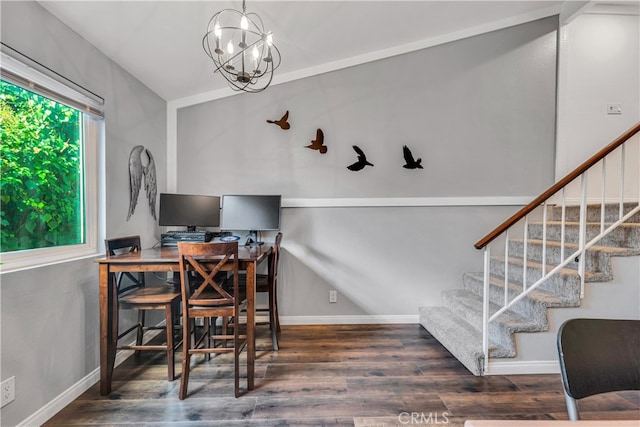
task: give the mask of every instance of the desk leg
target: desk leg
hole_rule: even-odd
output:
[[[254,390],[255,360],[255,300],[256,296],[255,287],[256,275],[255,273],[256,267],[255,263],[251,262],[246,266],[247,288],[247,369],[247,374],[248,390]]]
[[[116,350],[115,340],[117,340],[117,328],[114,335],[114,327],[117,327],[117,322],[114,322],[114,309],[117,310],[117,305],[114,301],[115,295],[110,278],[108,265],[103,263],[99,267],[99,294],[100,316],[100,395],[108,395],[111,391],[111,386]]]

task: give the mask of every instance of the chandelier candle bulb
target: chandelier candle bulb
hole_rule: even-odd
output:
[[[248,22],[246,16],[243,15],[241,19],[240,25],[242,30],[241,42],[240,42],[239,46],[241,49],[245,49],[247,47],[246,38],[246,32],[248,28]],[[244,50],[243,52],[244,55]]]
[[[252,56],[254,60],[254,73],[257,71],[259,71],[258,65],[259,59],[259,52],[257,48],[258,47],[254,45],[252,52]]]
[[[220,28],[219,23],[216,23],[214,30],[214,34],[216,38],[216,47],[215,52],[219,55],[224,54],[224,51],[221,50],[220,47],[221,36],[222,32]]]

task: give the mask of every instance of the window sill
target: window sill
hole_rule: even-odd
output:
[[[14,253],[6,253],[0,255],[0,275],[7,273],[17,272],[31,269],[38,268],[95,257],[102,255],[94,248],[85,247],[87,248],[68,247],[66,248],[51,248],[48,250],[36,250],[22,251]]]

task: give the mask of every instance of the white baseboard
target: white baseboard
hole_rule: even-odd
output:
[[[17,425],[18,427],[25,426],[23,427],[36,426],[41,426],[92,386],[100,379],[100,369],[98,368],[73,385],[37,411]]]
[[[485,375],[514,375],[537,374],[559,374],[560,372],[559,364],[558,360],[547,360],[543,361],[490,361],[488,371]]]
[[[30,416],[18,424],[17,427],[22,427],[41,426],[64,408],[71,403],[100,380],[100,368],[98,367],[45,405]],[[122,350],[117,352],[115,361],[114,368],[118,366],[133,354],[134,350]],[[148,338],[145,340],[150,340],[161,332],[159,331],[151,331],[145,334]],[[162,321],[158,326],[164,325],[166,321]],[[136,345],[134,339],[129,345]]]
[[[419,315],[344,315],[342,316],[280,316],[280,323],[283,325],[324,325],[331,324],[335,325],[346,324],[419,324]]]

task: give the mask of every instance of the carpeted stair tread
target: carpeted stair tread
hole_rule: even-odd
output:
[[[619,218],[619,203],[613,204],[609,203],[605,205],[605,221],[609,223],[617,221]],[[596,204],[587,204],[587,219],[590,221],[600,221],[601,217],[601,202]],[[580,205],[570,205],[565,207],[565,219],[569,220],[578,221],[580,216]],[[560,221],[562,217],[562,205],[552,205],[550,213],[552,219]],[[625,215],[637,207],[639,203],[627,203],[623,203],[623,215]],[[629,218],[628,222],[640,222],[640,211]]]
[[[623,257],[640,255],[640,248],[633,248],[599,245],[593,245],[587,251],[598,251],[607,253],[613,256],[618,256]],[[574,252],[579,249],[579,244],[570,242],[565,242],[565,248],[571,248]],[[528,244],[543,246],[543,240],[537,239],[527,239]],[[554,240],[547,240],[546,242],[547,246],[557,247],[557,248],[561,247],[561,243]],[[510,239],[511,242],[517,242],[522,243],[525,239]],[[566,254],[570,254],[571,252],[567,250]]]
[[[531,290],[518,301],[513,303],[510,310],[533,321],[543,329],[548,328],[547,308],[572,307],[576,307],[580,306],[579,292],[572,296],[560,296],[538,287]],[[471,291],[480,297],[484,294],[484,278],[482,273],[465,273],[463,279],[464,289]],[[504,280],[493,276],[489,276],[489,293],[490,301],[501,306],[505,304],[504,299]],[[522,286],[508,283],[508,292],[507,301],[512,302],[518,297],[522,290]]]
[[[444,307],[420,307],[419,312],[420,324],[464,365],[471,372],[475,375],[482,375],[483,370],[484,356],[482,350],[482,333],[468,323],[463,319]],[[493,345],[490,346],[490,357],[504,357],[505,354],[509,354],[509,350]]]
[[[527,239],[527,258],[531,261],[542,263],[543,251],[546,259],[547,264],[554,267],[562,261],[569,260],[565,267],[569,269],[573,269],[577,270],[579,265],[579,257],[574,259],[572,255],[578,251],[579,247],[578,243],[565,243],[563,254],[561,243],[554,241],[547,241],[546,246],[544,241],[537,239]],[[604,274],[603,278],[612,276],[612,270],[611,257],[621,257],[636,256],[640,254],[640,248],[628,248],[597,245],[593,245],[585,252],[586,271]],[[524,239],[510,239],[509,246],[509,255],[520,259],[524,254]]]
[[[514,357],[516,353],[515,342],[513,334],[517,332],[537,332],[547,329],[547,323],[540,324],[526,318],[511,310],[507,310],[496,318],[489,326],[489,335],[491,342],[508,350],[504,357]],[[483,305],[482,298],[475,294],[464,289],[444,291],[442,297],[443,305],[456,315],[460,316],[479,331],[482,331]],[[489,308],[491,315],[497,312],[501,307],[494,303],[490,303]]]
[[[619,225],[613,230],[605,236],[601,237],[598,243],[605,246],[618,246],[632,248],[636,248],[640,247],[640,224],[636,223],[625,222]],[[565,222],[565,241],[570,242],[577,243],[579,239],[580,222]],[[560,240],[562,222],[558,221],[547,221],[547,236],[549,240]],[[536,239],[542,239],[543,227],[542,222],[530,222],[528,228],[528,237]],[[586,229],[587,239],[591,240],[600,233],[600,222],[586,222]]]
[[[468,322],[478,329],[482,328],[483,299],[478,295],[470,291],[463,289],[452,290],[444,291],[442,297],[444,304],[449,310],[462,317]],[[505,325],[511,330],[515,332],[525,332],[540,331],[545,329],[534,322],[508,309],[498,317],[497,321]],[[495,313],[502,307],[492,301],[489,305],[489,311],[492,316]]]
[[[580,305],[579,295],[573,299],[566,298],[538,287],[530,292],[526,297],[547,308],[558,307],[576,307]],[[504,282],[503,278],[490,275],[489,278],[489,284],[501,290],[501,294],[503,294],[503,290]],[[482,288],[484,281],[484,276],[482,272],[477,272],[475,273],[464,273],[472,280],[477,281],[480,285],[480,292],[482,292]],[[511,295],[518,295],[522,289],[522,285],[509,282],[508,287]]]
[[[611,280],[611,277],[607,274],[600,272],[585,271],[585,282],[603,282]],[[575,276],[579,277],[578,271],[575,269],[565,267],[558,270],[556,274],[562,276]],[[524,266],[524,262],[523,258],[509,257],[508,260],[509,264],[520,267]],[[542,270],[543,264],[536,261],[527,260],[527,267],[536,270]],[[492,260],[497,262],[504,263],[504,257],[496,256],[491,258]],[[546,273],[552,270],[556,267],[552,265],[546,265]]]

